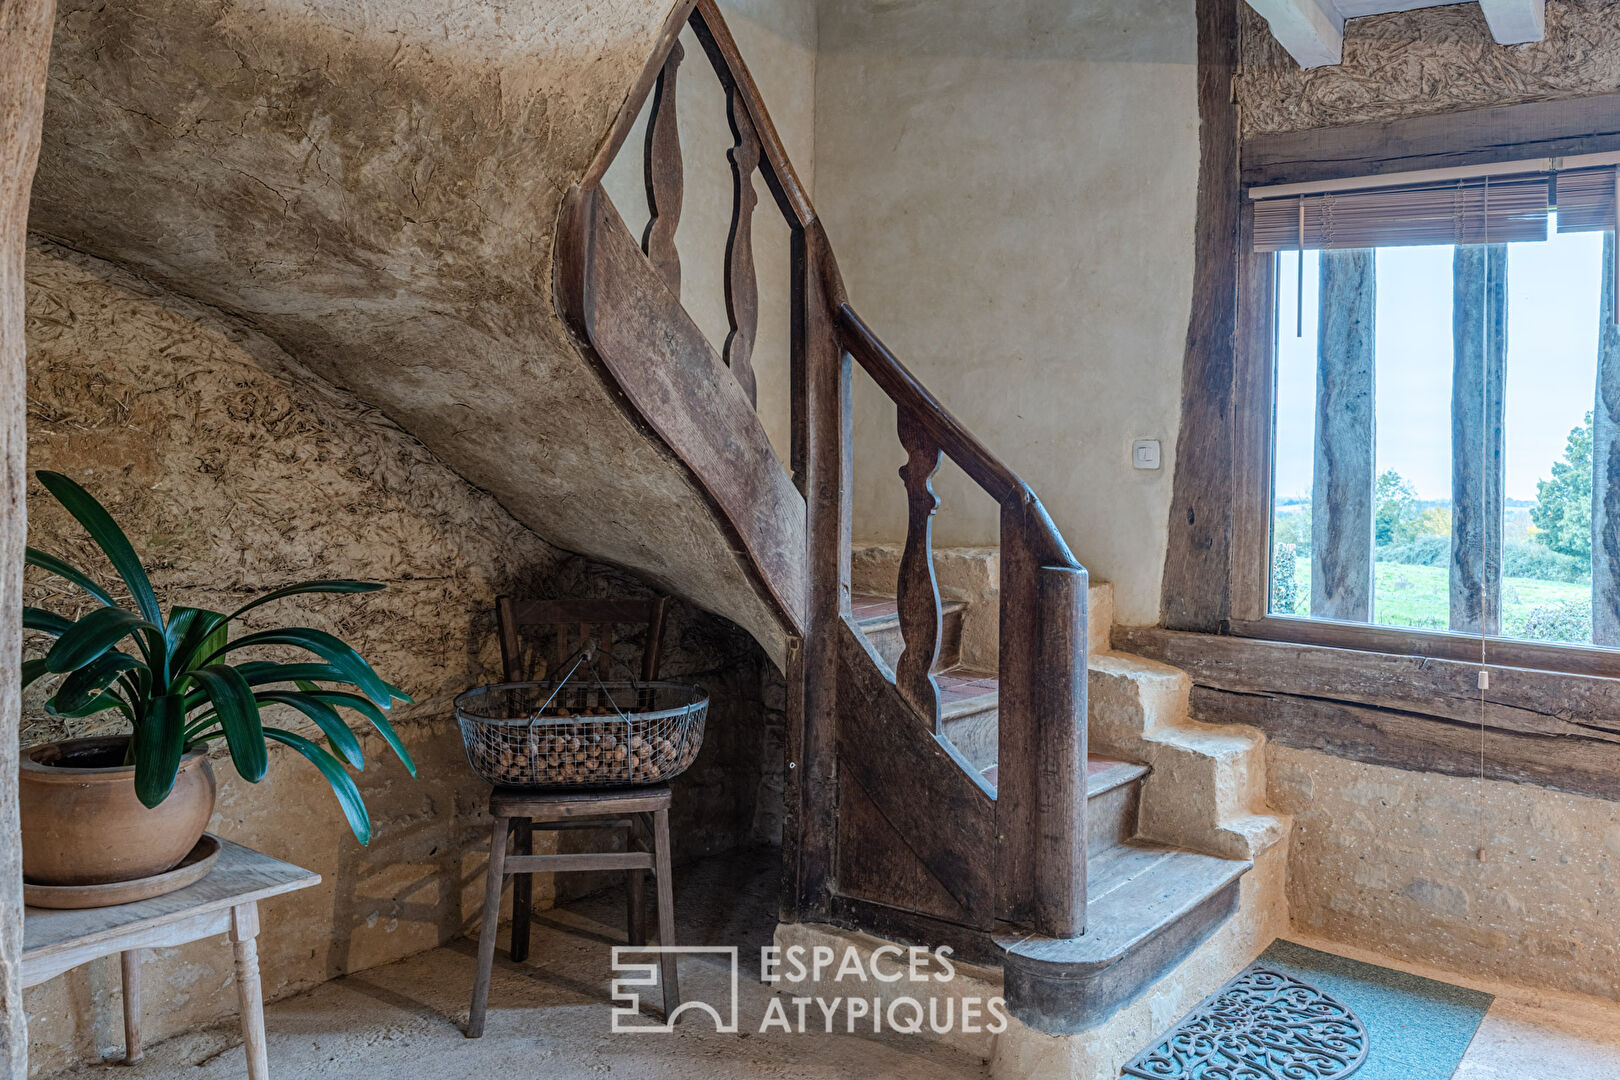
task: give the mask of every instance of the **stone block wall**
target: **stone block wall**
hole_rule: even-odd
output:
[[[1451,777],[1370,765],[1271,743],[1268,749],[1268,802],[1295,820],[1289,856],[1288,897],[1293,925],[1312,935],[1487,979],[1620,1000],[1620,804],[1507,782]]]

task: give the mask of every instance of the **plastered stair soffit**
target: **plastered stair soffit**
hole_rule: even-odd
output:
[[[535,532],[555,545],[624,567],[748,629],[780,664],[786,650],[783,624],[693,478],[625,409],[568,335],[552,296],[552,243],[563,198],[589,164],[649,55],[670,5],[666,0],[554,0],[515,8],[488,0],[385,0],[360,6],[340,1],[64,0],[58,5],[41,160],[33,191],[31,229],[244,319],[321,375],[379,409]]]

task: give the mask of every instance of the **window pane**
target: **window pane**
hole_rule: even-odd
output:
[[[1276,275],[1277,327],[1275,402],[1275,442],[1273,460],[1274,503],[1272,529],[1272,572],[1269,610],[1274,614],[1309,615],[1310,585],[1311,505],[1315,435],[1317,294],[1320,252],[1308,251],[1303,254],[1304,275],[1303,316],[1308,335],[1295,336],[1300,257],[1296,254],[1279,255]]]
[[[1450,628],[1449,568],[1451,564],[1453,311],[1454,248],[1450,246],[1383,248],[1377,254],[1376,416],[1377,430],[1373,528],[1375,549],[1373,621],[1381,624],[1429,629]]]
[[[1599,411],[1599,431],[1592,426],[1601,347],[1613,352],[1612,396],[1620,400],[1620,330],[1599,331],[1613,313],[1604,297],[1605,234],[1553,232],[1549,241],[1473,247],[1392,247],[1362,252],[1279,252],[1276,261],[1273,479],[1270,613],[1585,644],[1593,643],[1593,442],[1620,444]],[[1620,618],[1599,632],[1597,644],[1620,646]]]
[[[1503,634],[1514,637],[1585,644],[1592,643],[1591,421],[1596,387],[1603,248],[1601,232],[1558,233],[1547,243],[1511,245],[1509,259],[1509,360],[1506,380]]]

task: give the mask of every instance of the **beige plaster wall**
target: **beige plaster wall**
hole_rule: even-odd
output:
[[[1121,621],[1156,622],[1170,492],[1170,470],[1136,471],[1129,465],[1129,442],[1137,436],[1160,438],[1164,462],[1173,462],[1184,347],[1191,296],[1198,140],[1195,81],[1196,32],[1193,1],[1020,0],[994,5],[952,0],[923,4],[830,0],[823,5],[817,80],[815,200],[834,244],[853,304],[918,376],[1040,495],[1077,555],[1098,579],[1113,582]],[[855,516],[857,538],[890,542],[904,536],[903,499],[892,408],[858,376]],[[995,506],[952,469],[935,484],[942,500],[935,537],[942,546],[997,543]]]
[[[374,841],[364,849],[349,834],[331,792],[311,766],[277,746],[264,782],[244,784],[221,755],[213,762],[222,787],[211,830],[320,872],[321,886],[265,904],[261,952],[266,990],[273,997],[441,944],[472,927],[479,907],[487,846],[486,785],[467,768],[449,701],[461,688],[499,676],[491,613],[494,595],[620,595],[642,588],[623,574],[552,549],[383,417],[308,372],[296,360],[242,326],[94,260],[35,244],[27,265],[29,467],[66,471],[102,498],[146,558],[161,600],[220,608],[262,589],[322,575],[386,581],[387,591],[355,598],[293,598],[268,608],[251,623],[306,624],[338,633],[419,700],[396,721],[422,775],[413,781],[376,736],[363,739],[369,766],[359,780],[374,821]],[[704,684],[714,697],[704,752],[676,786],[677,855],[691,856],[725,848],[779,828],[779,782],[759,765],[781,739],[762,719],[763,652],[740,629],[678,603],[672,613],[666,674]],[[116,962],[96,962],[28,991],[32,1075],[41,1076],[119,1049],[121,1036]],[[227,1017],[235,1010],[227,946],[207,942],[153,954],[146,969],[146,1033],[150,1040]],[[30,542],[110,578],[78,528],[35,482],[30,488]],[[40,686],[25,701],[23,745],[116,727],[104,717],[67,723],[42,713]],[[59,580],[29,572],[26,601],[75,614],[80,602]],[[537,888],[542,905],[550,901],[550,883]]]
[[[1263,18],[1241,4],[1243,40],[1239,99],[1245,136],[1494,106],[1610,93],[1620,90],[1620,3],[1615,0],[1546,0],[1546,35],[1542,41],[1509,47],[1495,44],[1479,4],[1465,3],[1358,19],[1346,24],[1342,64],[1303,71],[1272,37]]]
[[[1620,804],[1559,793],[1528,785],[1457,778],[1370,765],[1268,744],[1268,802],[1295,819],[1287,877],[1292,924],[1304,932],[1452,971],[1517,984],[1620,999]]]
[[[682,213],[675,240],[682,259],[682,302],[717,351],[723,348],[729,329],[724,300],[725,253],[735,195],[728,153],[734,142],[728,125],[726,95],[694,34],[687,28],[680,38],[686,53],[677,78],[678,118],[685,184]],[[721,0],[721,8],[802,183],[810,188],[815,172],[816,0]],[[774,447],[785,462],[790,453],[790,326],[790,233],[761,174],[755,173],[754,186],[758,204],[753,217],[754,252],[760,303],[758,333],[753,360],[759,390],[758,411]],[[643,174],[645,129],[650,101],[603,182],[606,190],[635,236],[640,237],[648,218]]]

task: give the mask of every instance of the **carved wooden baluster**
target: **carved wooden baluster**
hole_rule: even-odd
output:
[[[932,559],[932,523],[939,503],[931,482],[941,462],[941,449],[907,410],[900,409],[898,426],[899,438],[909,457],[899,472],[907,491],[908,529],[900,566],[897,594],[898,618],[905,646],[896,666],[896,686],[904,699],[923,714],[937,732],[940,719],[939,692],[933,673],[941,640],[941,607]]]
[[[760,144],[740,95],[734,85],[728,93],[728,114],[736,143],[728,153],[732,166],[734,182],[734,207],[726,254],[725,299],[730,330],[724,348],[724,359],[751,402],[757,404],[756,380],[751,364],[758,319],[758,292],[753,256],[751,222],[757,199],[752,179],[760,160]]]
[[[683,45],[675,41],[656,83],[647,129],[644,157],[644,178],[649,216],[642,240],[642,249],[676,295],[680,295],[681,265],[674,239],[681,213],[683,196],[683,166],[676,113],[676,74],[684,55]]]

